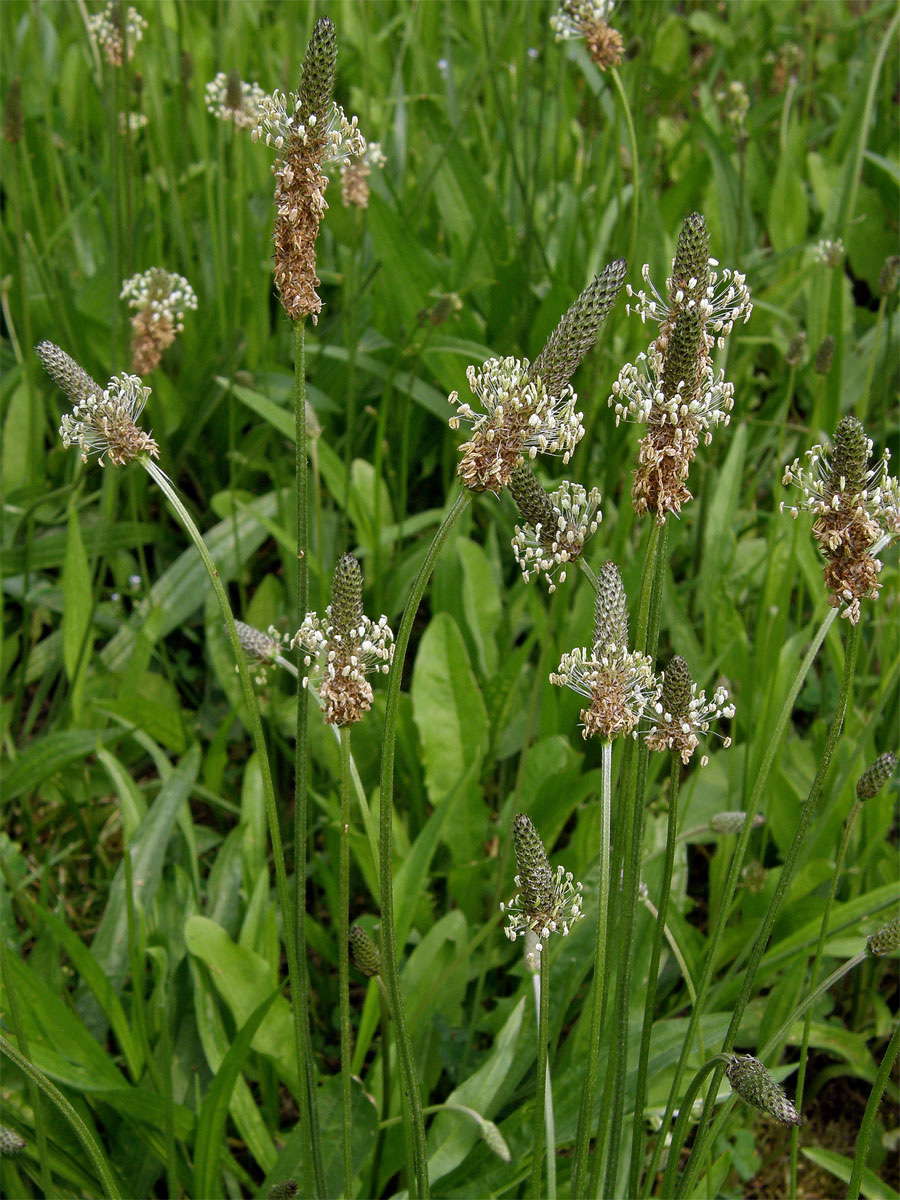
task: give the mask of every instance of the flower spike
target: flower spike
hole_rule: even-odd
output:
[[[574,882],[572,874],[560,866],[555,873],[551,869],[543,843],[529,817],[521,813],[515,816],[513,834],[518,873],[515,878],[515,884],[519,891],[508,904],[501,904],[501,911],[509,915],[509,922],[504,931],[511,942],[530,929],[540,939],[548,939],[551,932],[559,931],[562,936],[567,936],[571,925],[582,918],[581,901],[582,884]],[[542,945],[539,939],[537,949]]]

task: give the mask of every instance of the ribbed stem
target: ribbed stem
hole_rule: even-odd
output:
[[[292,1016],[300,1085],[299,1110],[302,1140],[307,1151],[304,1155],[304,1182],[309,1196],[322,1197],[325,1193],[324,1172],[317,1110],[314,1067],[309,1020],[309,987],[305,930],[308,839],[308,784],[309,780],[308,699],[304,688],[298,685],[297,692],[294,757],[294,818],[293,837],[294,881],[293,926],[296,939],[296,960],[291,967],[296,984],[292,983]],[[295,627],[299,629],[309,607],[308,561],[309,533],[308,433],[307,428],[305,350],[305,317],[293,322],[295,465],[296,501],[295,515],[297,560]],[[302,668],[302,649],[297,647],[297,670]]]
[[[345,1200],[352,1200],[351,1130],[352,1126],[351,1102],[351,1081],[352,1043],[349,986],[349,904],[350,882],[350,796],[351,792],[350,747],[351,726],[346,726],[340,730],[340,840],[339,863],[339,964],[342,1106],[342,1156]]]
[[[729,1060],[729,1055],[719,1053],[711,1057],[696,1073],[679,1105],[679,1112],[669,1150],[669,1156],[660,1196],[669,1198],[675,1194],[675,1180],[679,1169],[680,1157],[679,1152],[695,1100],[706,1076],[713,1072],[717,1073],[723,1071]]]
[[[622,892],[622,915],[620,948],[612,1034],[613,1085],[609,1123],[609,1151],[605,1175],[605,1195],[616,1194],[618,1164],[623,1123],[628,1052],[630,991],[634,948],[637,902],[645,819],[645,796],[648,756],[646,745],[641,740],[633,751],[633,785],[624,792],[626,812],[624,847],[624,878]],[[655,659],[658,639],[663,584],[667,564],[666,555],[668,526],[654,523],[650,526],[657,536],[650,538],[643,576],[634,649]],[[593,1186],[591,1196],[599,1195]]]
[[[900,1051],[900,1021],[895,1026],[894,1031],[876,1075],[863,1118],[856,1144],[852,1170],[847,1192],[848,1200],[858,1200],[863,1172],[865,1166],[872,1134],[878,1109],[894,1063]]]
[[[773,926],[796,869],[802,845],[819,800],[843,724],[849,701],[859,645],[860,629],[859,624],[850,626],[845,649],[844,663],[837,708],[831,723],[817,771],[800,816],[791,846],[779,875],[774,894],[754,943],[750,958],[743,974],[742,985],[722,1046],[723,1054],[730,1051],[737,1033],[755,981],[755,976]],[[717,1071],[712,1080],[698,1127],[691,1155],[686,1166],[679,1195],[687,1195],[699,1166],[709,1130],[709,1123],[722,1071]]]
[[[414,1176],[419,1200],[426,1200],[430,1194],[423,1113],[411,1041],[408,1029],[400,984],[393,899],[392,855],[394,763],[400,691],[404,664],[413,622],[436,561],[450,533],[471,498],[471,492],[462,489],[436,532],[414,583],[402,616],[396,639],[393,663],[388,679],[381,763],[380,799],[380,854],[383,972],[391,1004],[401,1069],[411,1125],[414,1154]]]
[[[810,979],[810,988],[815,990],[824,949],[832,907],[855,822],[862,808],[862,801],[856,800],[845,824],[831,880],[814,955]],[[794,1099],[794,1104],[798,1111],[802,1111],[812,1014],[811,1008],[805,1017],[801,1043]],[[799,1127],[793,1126],[791,1132],[790,1192],[791,1197],[796,1196],[797,1169],[799,1140]]]
[[[546,1137],[546,1116],[545,1105],[548,1086],[549,982],[549,945],[545,940],[540,952],[540,997],[537,1034],[537,1050],[536,1089],[533,1122],[532,1157],[531,1183],[530,1188],[532,1200],[542,1200],[542,1160],[543,1148]],[[555,1153],[555,1147],[547,1145],[548,1159]]]
[[[752,828],[752,820],[768,782],[768,778],[798,694],[825,638],[837,615],[837,609],[830,609],[823,620],[788,692],[773,729],[746,808],[747,816],[731,861],[719,911],[722,915],[729,913]],[[705,954],[703,972],[697,991],[697,1001],[692,1010],[670,1091],[662,1124],[659,1130],[641,1196],[645,1200],[649,1196],[665,1143],[670,1120],[678,1100],[678,1092],[718,957],[719,946],[725,925],[725,919],[721,914],[712,929]]]
[[[111,1200],[123,1200],[120,1192],[104,1155],[87,1126],[67,1099],[45,1075],[27,1058],[19,1051],[0,1033],[0,1051],[44,1092],[71,1126],[85,1150],[86,1154],[99,1178],[105,1194]]]
[[[661,951],[666,929],[666,918],[673,871],[677,829],[681,761],[679,753],[673,750],[671,757],[665,856],[659,894],[659,903],[650,960],[634,1101],[634,1117],[628,1194],[635,1197],[638,1193],[643,1152],[644,1108],[646,1100],[648,1063]]]
[[[251,737],[258,760],[272,846],[279,906],[283,917],[283,931],[286,948],[292,997],[299,996],[298,963],[295,934],[296,924],[289,918],[292,912],[275,793],[259,710],[244,651],[241,646],[227,593],[207,547],[194,521],[165,472],[150,457],[142,457],[138,461],[165,494],[197,550],[209,576],[222,613],[235,658],[243,693]],[[307,1077],[306,1062],[295,1019],[294,1026],[301,1111],[304,1101],[304,1082]]]
[[[586,1064],[574,1151],[572,1175],[572,1200],[580,1200],[583,1196],[596,1085],[602,1015],[610,975],[606,967],[610,882],[610,834],[612,741],[604,741],[601,747],[600,842],[600,867],[598,887],[598,911],[591,998],[591,1011]]]

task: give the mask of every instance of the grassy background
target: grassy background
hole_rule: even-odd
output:
[[[181,1188],[191,1196],[205,1098],[234,1032],[277,983],[281,952],[260,792],[227,643],[201,566],[141,472],[86,469],[55,435],[63,403],[28,348],[49,337],[101,381],[128,366],[129,316],[118,296],[124,278],[156,264],[187,276],[201,303],[155,373],[146,418],[247,622],[287,630],[294,583],[290,328],[271,292],[271,154],[205,111],[204,82],[233,67],[268,90],[293,87],[313,20],[327,10],[340,34],[337,98],[387,154],[367,210],[344,209],[335,177],[318,249],[324,311],[309,339],[310,396],[321,430],[314,449],[312,599],[321,610],[335,557],[351,548],[364,565],[367,612],[396,620],[454,478],[456,455],[446,396],[489,354],[536,356],[563,309],[606,261],[625,255],[634,287],[645,261],[662,287],[683,216],[703,212],[719,262],[746,272],[756,310],[730,340],[725,368],[736,389],[733,423],[694,464],[694,501],[672,527],[660,655],[684,654],[701,686],[725,677],[737,703],[732,746],[684,781],[685,830],[745,799],[797,661],[826,608],[809,523],[779,516],[782,465],[830,433],[841,413],[864,414],[876,447],[897,446],[897,297],[877,290],[884,258],[897,250],[897,43],[874,73],[893,6],[827,3],[629,4],[616,17],[628,51],[620,72],[636,133],[634,163],[619,96],[577,43],[553,44],[546,3],[145,3],[148,30],[126,71],[101,66],[76,3],[2,4],[2,91],[21,76],[24,137],[3,147],[3,740],[6,813],[0,906],[8,964],[31,1054],[99,1132],[127,1195],[165,1194],[165,1123],[170,1122]],[[471,1105],[498,1121],[515,1155],[505,1167],[456,1116],[439,1115],[429,1136],[445,1155],[439,1195],[508,1194],[525,1175],[534,1050],[520,957],[499,934],[497,903],[512,888],[508,818],[520,806],[586,887],[592,877],[599,752],[576,736],[578,699],[545,683],[561,652],[586,641],[592,596],[576,574],[552,596],[518,577],[508,544],[516,517],[508,497],[476,502],[441,561],[417,629],[401,713],[395,884],[412,1029],[423,1082],[433,1103],[467,1082]],[[880,601],[864,604],[865,631],[852,710],[801,869],[774,932],[740,1044],[761,1045],[801,995],[841,829],[861,767],[898,740],[897,565],[888,552]],[[703,1037],[720,1039],[754,927],[764,913],[832,714],[842,653],[836,626],[797,703],[729,929]],[[588,432],[567,474],[602,491],[604,520],[587,553],[595,566],[612,557],[636,597],[642,561],[628,490],[637,432],[617,426],[605,402],[620,365],[645,348],[650,334],[620,301],[576,381]],[[263,1021],[231,1101],[227,1143],[212,1142],[230,1194],[254,1194],[268,1172],[289,1173],[294,1115],[287,1002],[280,998]],[[314,958],[313,1033],[323,1084],[323,1124],[337,1128],[337,746],[314,716],[310,945]],[[823,1076],[871,1082],[896,1001],[897,971],[870,964],[816,1010],[812,1039]],[[865,805],[836,907],[828,956],[841,958],[894,912],[896,790]],[[556,1127],[561,1144],[574,1136],[591,915],[553,956]],[[697,833],[680,850],[670,922],[696,970],[734,846]],[[664,1104],[687,995],[672,961],[661,977],[650,1099]],[[290,681],[271,678],[261,691],[279,794],[292,796]],[[722,1194],[737,1195],[767,1155],[744,1121],[720,1149]],[[47,1114],[57,1194],[91,1195],[92,1183],[67,1127]],[[377,992],[354,984],[358,1066],[368,1090],[378,1090]],[[351,917],[375,929],[372,850],[357,812]],[[354,735],[354,751],[376,821],[380,702]],[[746,148],[737,146],[715,96],[734,79],[750,93]],[[5,1120],[31,1137],[33,1115],[19,1075],[4,1069]],[[2,1176],[5,1195],[37,1195],[34,1144]],[[647,854],[663,843],[665,815],[662,761],[652,783]],[[359,1170],[368,1182],[376,1111],[359,1090]],[[393,1126],[373,1188],[395,1192],[403,1145]],[[821,238],[842,238],[847,254],[838,270],[817,263],[811,248]],[[637,1013],[653,925],[642,916],[635,970]],[[826,333],[838,343],[832,372],[818,376],[811,359]],[[803,48],[794,79],[773,62],[789,41]],[[789,369],[784,351],[800,328],[809,340],[803,363]],[[129,915],[122,850],[130,843],[137,902]],[[117,113],[143,111],[147,127],[122,138]],[[468,1081],[491,1054],[502,1084]],[[546,482],[563,469],[545,459]]]

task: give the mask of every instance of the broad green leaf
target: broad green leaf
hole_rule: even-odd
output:
[[[803,156],[798,133],[792,132],[781,149],[769,196],[767,226],[771,243],[776,253],[782,253],[798,246],[806,240],[808,219],[808,204],[805,184],[802,172]]]
[[[102,732],[73,730],[54,732],[31,743],[17,758],[11,768],[4,770],[3,789],[4,799],[7,803],[22,794],[30,792],[64,768],[90,755],[100,746],[108,744],[121,736],[121,731],[117,729]]]
[[[195,743],[165,781],[142,823],[130,847],[135,906],[147,913],[155,897],[170,836],[180,809],[185,802],[196,780],[200,762],[200,747]],[[92,953],[109,978],[114,990],[120,991],[124,983],[128,956],[128,940],[124,866],[120,863],[111,885],[108,903],[91,946]]]
[[[494,635],[502,615],[501,601],[488,558],[481,546],[467,538],[458,537],[454,544],[462,566],[463,576],[462,599],[466,622],[477,650],[479,665],[483,676],[489,679],[495,674],[498,662],[498,652]]]
[[[219,1157],[224,1147],[224,1135],[225,1121],[233,1089],[254,1037],[275,1000],[280,998],[278,988],[253,1011],[241,1027],[217,1071],[199,1114],[196,1140],[194,1150],[194,1186],[196,1196],[213,1196],[219,1194],[220,1184],[217,1168]]]
[[[853,1160],[836,1152],[822,1148],[801,1146],[801,1151],[808,1160],[827,1171],[845,1184],[849,1183],[853,1165]],[[868,1200],[900,1200],[900,1193],[879,1177],[870,1168],[864,1167],[859,1192]]]
[[[342,1196],[342,1101],[340,1076],[335,1074],[317,1083],[317,1099],[327,1196]],[[351,1083],[351,1168],[355,1177],[360,1174],[373,1151],[378,1125],[378,1115],[371,1098],[354,1078]],[[303,1168],[303,1153],[301,1129],[299,1123],[287,1138],[282,1152],[257,1193],[257,1200],[267,1200],[272,1187],[289,1179],[302,1180]]]
[[[445,1103],[470,1107],[487,1117],[497,1093],[508,1073],[514,1057],[527,999],[523,996],[510,1015],[496,1039],[488,1057],[476,1072],[450,1094]],[[466,1156],[479,1137],[478,1129],[463,1116],[451,1113],[440,1113],[429,1130],[429,1177],[432,1184],[457,1166]]]
[[[184,930],[185,941],[188,951],[207,966],[213,983],[232,1013],[236,1024],[242,1026],[271,990],[272,976],[271,967],[262,957],[232,941],[224,930],[209,919],[199,916],[188,917]],[[296,1094],[297,1080],[292,1021],[288,1002],[280,995],[256,1031],[252,1041],[253,1049],[272,1058]]]

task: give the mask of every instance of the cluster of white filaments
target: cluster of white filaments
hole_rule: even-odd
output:
[[[137,427],[136,423],[151,392],[137,375],[122,374],[113,377],[102,391],[88,394],[75,402],[72,412],[63,415],[59,431],[65,447],[76,446],[80,448],[82,460],[86,463],[90,454],[99,454],[101,467],[106,455],[114,465],[122,465],[144,452],[157,456],[158,450],[151,437]]]
[[[649,293],[643,290],[636,292],[630,285],[626,285],[627,294],[636,298],[637,303],[626,305],[626,312],[636,312],[644,323],[649,319],[666,326],[676,312],[689,311],[697,307],[704,327],[704,335],[710,350],[716,343],[720,347],[724,346],[724,339],[738,322],[747,323],[753,308],[745,276],[739,272],[724,268],[720,276],[713,268],[719,265],[715,258],[709,258],[709,284],[699,300],[692,294],[699,282],[695,279],[688,281],[688,291],[676,289],[671,303],[661,295],[651,279],[649,264],[642,267],[642,277],[649,288]],[[674,281],[669,277],[666,282],[666,293],[671,293]]]
[[[723,718],[732,719],[735,714],[735,705],[729,701],[729,694],[725,686],[717,686],[710,701],[704,691],[697,692],[697,684],[691,683],[691,696],[687,703],[685,711],[674,717],[659,700],[653,705],[657,721],[646,737],[647,748],[655,751],[674,750],[680,754],[682,763],[687,764],[699,744],[700,737],[708,734],[711,722]],[[700,760],[701,767],[707,766],[709,760],[707,755],[703,755]],[[726,736],[723,740],[724,748],[731,746],[731,738]]]
[[[566,578],[566,565],[580,558],[585,543],[596,531],[602,519],[599,509],[601,495],[597,487],[587,491],[579,484],[562,481],[558,489],[547,496],[555,514],[555,525],[544,524],[516,526],[512,546],[517,564],[521,567],[526,583],[534,575],[542,572],[552,594],[557,584],[554,575],[559,571],[558,582],[564,582]]]
[[[550,17],[550,25],[554,32],[557,41],[587,37],[596,27],[607,24],[614,7],[614,0],[564,0],[558,11]]]
[[[780,511],[787,511],[795,520],[803,510],[817,517],[827,517],[841,511],[860,518],[867,516],[893,533],[900,533],[900,514],[897,507],[900,494],[900,479],[886,475],[891,453],[887,449],[873,467],[866,469],[863,487],[850,493],[845,479],[840,478],[840,488],[835,488],[833,460],[829,448],[823,445],[816,445],[804,453],[810,464],[803,466],[798,457],[785,469],[782,481],[784,486],[794,485],[800,490],[802,498],[797,505],[780,504]],[[840,543],[841,529],[830,530],[825,544],[835,550]],[[873,450],[872,439],[865,439],[869,456]],[[879,528],[873,536],[873,542],[882,533]]]
[[[356,626],[343,636],[332,624],[332,606],[328,605],[324,621],[314,613],[308,613],[291,642],[292,648],[299,645],[306,651],[303,662],[307,669],[316,668],[314,683],[325,706],[325,722],[331,724],[344,725],[360,719],[363,713],[371,708],[373,697],[372,689],[366,677],[369,673],[388,673],[393,658],[394,646],[393,634],[383,614],[377,623],[363,615]],[[306,688],[309,678],[308,674],[302,684]]]
[[[131,308],[146,315],[151,320],[171,325],[176,333],[182,331],[185,310],[197,310],[198,302],[193,289],[183,276],[155,267],[130,278],[124,282],[119,298],[127,300]]]
[[[131,111],[129,112],[119,112],[119,127],[120,133],[124,135],[127,132],[136,133],[149,124],[147,115],[141,112]]]
[[[526,456],[533,460],[539,453],[561,454],[566,464],[583,434],[582,413],[576,411],[577,396],[569,384],[563,385],[558,396],[551,395],[540,378],[529,374],[530,361],[508,358],[486,360],[480,371],[471,365],[467,371],[469,385],[483,411],[479,412],[466,402],[461,402],[457,392],[450,393],[449,402],[457,406],[457,413],[449,420],[450,428],[458,429],[461,419],[472,423],[472,438],[460,448],[463,456],[459,469],[460,476],[469,487],[499,491]]]
[[[542,947],[542,941],[548,939],[552,932],[558,932],[563,936],[567,936],[572,926],[583,917],[582,904],[583,884],[574,880],[573,874],[560,865],[556,870],[552,886],[552,898],[545,909],[535,911],[523,905],[522,894],[517,892],[508,903],[500,903],[500,909],[508,918],[508,923],[504,928],[504,933],[512,942],[530,930],[539,939],[534,949],[539,952]],[[514,880],[515,887],[522,888],[522,877],[517,875]]]
[[[815,261],[834,269],[839,266],[844,254],[844,246],[841,238],[834,240],[822,239],[816,243],[813,249],[813,256]]]
[[[724,371],[716,372],[708,361],[700,369],[700,382],[695,394],[684,396],[679,389],[667,397],[663,384],[664,361],[657,344],[652,343],[647,353],[639,354],[634,363],[625,363],[613,385],[609,404],[614,405],[617,426],[622,420],[647,423],[652,413],[658,422],[700,433],[708,446],[712,439],[711,429],[729,423],[734,401],[734,385],[724,379]],[[647,370],[640,369],[644,363]]]
[[[358,127],[358,118],[354,115],[349,121],[340,105],[333,103],[327,120],[321,127],[315,113],[302,115],[302,103],[294,92],[286,94],[277,90],[271,95],[263,96],[258,105],[257,126],[251,135],[253,141],[265,140],[266,146],[273,146],[280,152],[287,146],[307,145],[314,140],[324,147],[318,162],[339,161],[351,156],[361,157],[366,151],[366,141]]]
[[[87,17],[87,25],[89,32],[103,51],[104,57],[110,65],[121,66],[124,60],[123,47],[127,39],[127,59],[132,60],[135,45],[142,40],[145,31],[148,27],[148,22],[130,5],[126,11],[116,0],[110,0],[103,11]],[[122,20],[124,10],[124,40]]]
[[[619,735],[637,736],[637,727],[642,718],[653,709],[660,695],[661,685],[653,671],[651,658],[615,642],[595,643],[591,653],[585,648],[576,648],[563,655],[557,672],[550,674],[551,683],[569,688],[590,701],[590,705],[581,712],[582,732],[584,738],[595,734],[606,740]]]
[[[208,111],[220,120],[233,123],[237,129],[254,128],[257,124],[259,108],[266,95],[262,87],[256,82],[249,83],[237,79],[236,85],[230,85],[229,76],[223,72],[218,72],[213,80],[205,85],[206,106]]]

